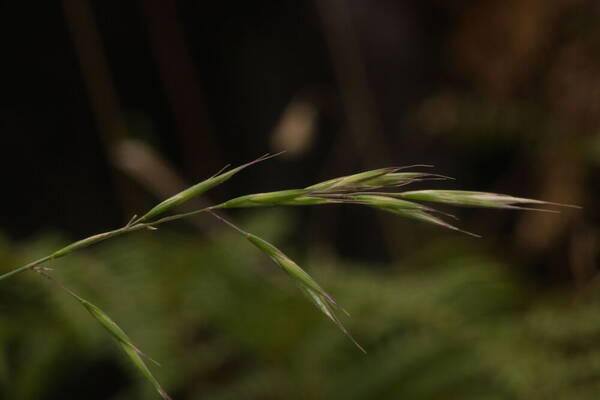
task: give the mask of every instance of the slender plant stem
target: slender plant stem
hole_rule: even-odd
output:
[[[224,223],[238,232],[244,236],[249,236],[249,233],[240,228],[236,225],[230,221],[216,213],[215,211],[211,209],[209,210],[208,210],[212,215]]]
[[[49,254],[48,256],[42,258],[25,265],[8,272],[0,276],[0,280],[8,278],[14,275],[25,271],[33,268],[51,259],[52,258]]]
[[[72,243],[44,257],[0,275],[0,280],[4,280],[12,276],[32,269],[48,261],[61,257],[74,251],[91,245],[119,235],[144,229],[155,230],[154,226],[173,221],[185,218],[205,212],[210,212],[221,207],[221,205],[217,205],[186,213],[178,214],[162,218],[155,221],[144,223],[139,223],[133,220],[128,224],[121,228],[91,236]]]

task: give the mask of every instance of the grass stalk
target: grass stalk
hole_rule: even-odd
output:
[[[452,216],[425,205],[419,202],[443,203],[458,206],[481,207],[507,209],[553,211],[537,207],[548,206],[572,206],[493,193],[449,190],[426,190],[398,192],[398,188],[416,182],[451,179],[442,175],[419,172],[399,172],[402,168],[395,167],[372,170],[332,179],[303,188],[245,195],[231,199],[222,203],[190,212],[158,217],[166,213],[176,206],[226,181],[243,169],[277,155],[264,156],[226,172],[222,170],[213,176],[163,201],[139,218],[135,216],[123,227],[79,240],[65,246],[44,257],[0,275],[0,281],[30,270],[35,271],[58,285],[83,305],[98,322],[104,326],[121,346],[131,360],[165,400],[170,399],[141,358],[143,354],[131,341],[121,328],[99,308],[76,294],[45,272],[44,263],[108,239],[139,230],[156,230],[156,226],[203,213],[209,213],[239,233],[259,250],[268,256],[284,271],[289,275],[307,296],[361,351],[365,351],[350,334],[336,314],[339,309],[334,299],[304,270],[275,246],[263,239],[242,229],[214,211],[229,208],[243,208],[277,206],[301,206],[343,203],[365,206],[476,236],[448,223],[439,216]]]

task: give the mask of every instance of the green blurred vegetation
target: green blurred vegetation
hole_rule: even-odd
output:
[[[220,231],[208,239],[166,228],[157,231],[134,234],[76,253],[53,264],[55,277],[109,313],[143,350],[163,364],[152,369],[175,399],[550,399],[596,399],[600,394],[600,299],[593,289],[574,296],[565,292],[540,291],[483,242],[451,233],[424,244],[397,265],[368,269],[324,254],[310,258],[296,257],[353,316],[346,319],[349,328],[370,353],[363,355],[303,297],[271,262],[232,231]],[[22,400],[77,398],[87,392],[86,399],[157,399],[156,394],[97,322],[69,296],[32,272],[1,283],[0,305],[0,399]],[[48,253],[69,241],[57,234],[45,234],[20,244],[0,240],[0,272]],[[293,219],[287,212],[261,210],[242,223],[247,229],[292,249]]]
[[[496,192],[584,206],[583,210],[559,215],[457,210],[461,227],[485,235],[481,241],[353,208],[314,208],[293,214],[261,210],[238,224],[280,246],[319,281],[353,316],[343,321],[369,352],[365,357],[317,311],[273,263],[236,234],[225,230],[201,236],[181,225],[115,239],[52,263],[53,275],[110,314],[143,350],[164,365],[153,370],[174,399],[600,399],[599,197],[600,191],[600,6],[592,1],[498,0],[449,2],[440,0],[255,2],[141,1],[64,0],[57,2],[6,2],[0,8],[7,41],[3,48],[5,101],[0,104],[5,191],[0,238],[0,273],[39,258],[77,239],[120,226],[131,217],[230,163],[238,165],[268,151],[288,150],[268,167],[254,168],[203,198],[213,204],[241,194],[306,186],[332,177],[390,165],[435,164],[438,172],[458,178],[457,188]],[[28,273],[0,283],[0,400],[110,399],[157,399],[157,394],[98,323],[72,298],[37,275]],[[201,222],[195,225],[207,233],[215,227]]]

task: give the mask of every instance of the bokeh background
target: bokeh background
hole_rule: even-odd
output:
[[[131,217],[190,184],[212,175],[226,164],[239,165],[267,152],[287,151],[284,155],[249,169],[202,197],[192,208],[248,193],[301,187],[336,176],[389,165],[434,164],[437,172],[457,178],[452,182],[434,182],[418,188],[449,188],[497,192],[583,206],[557,214],[458,209],[461,227],[482,234],[483,240],[351,206],[292,209],[241,210],[227,214],[241,226],[274,242],[314,275],[352,313],[346,324],[369,353],[365,356],[312,307],[272,263],[231,232],[206,216],[109,241],[52,263],[53,275],[109,313],[145,351],[163,363],[153,371],[175,399],[597,399],[600,394],[600,286],[598,282],[600,155],[600,7],[596,1],[574,0],[344,0],[221,2],[158,0],[120,1],[0,1],[2,76],[0,112],[3,188],[0,235],[0,271],[8,271],[77,239],[123,225]],[[94,319],[72,299],[33,273],[0,281],[0,398],[13,400],[62,399],[154,399],[158,397]]]

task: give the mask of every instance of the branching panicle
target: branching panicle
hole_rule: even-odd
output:
[[[55,283],[85,307],[98,322],[103,325],[130,358],[132,362],[150,382],[164,399],[170,399],[141,358],[144,354],[137,348],[121,328],[99,308],[76,294],[47,273],[41,265],[50,260],[64,256],[74,251],[122,234],[144,229],[155,230],[157,225],[208,212],[232,228],[270,258],[291,277],[312,302],[364,353],[363,349],[344,326],[336,313],[338,307],[335,301],[308,273],[276,247],[265,240],[244,230],[215,212],[220,209],[274,206],[299,206],[333,204],[341,203],[365,206],[397,215],[444,227],[478,237],[443,220],[437,215],[456,217],[420,203],[421,201],[463,206],[529,210],[554,211],[538,207],[545,206],[577,207],[573,206],[493,193],[449,190],[423,190],[399,192],[399,188],[418,182],[453,179],[446,176],[423,172],[404,172],[407,168],[432,167],[428,165],[415,165],[407,167],[394,167],[377,169],[332,179],[303,188],[245,195],[200,210],[157,218],[181,204],[223,183],[245,168],[275,156],[267,154],[253,161],[230,170],[223,169],[211,177],[163,201],[139,218],[135,216],[122,228],[92,236],[72,243],[43,258],[0,275],[2,280],[25,271],[32,270]],[[535,208],[523,206],[535,204]]]

